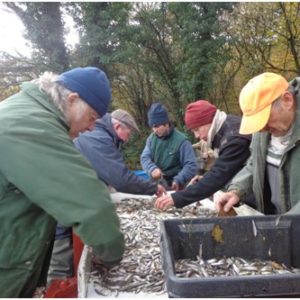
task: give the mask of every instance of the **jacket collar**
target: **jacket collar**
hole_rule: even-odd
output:
[[[288,147],[289,149],[292,148],[300,143],[300,92],[299,87],[300,81],[300,77],[297,78],[293,80],[293,82],[297,82],[298,84],[293,91],[296,99],[296,102],[297,106],[295,118],[294,127],[290,142]]]
[[[123,143],[123,142],[118,136],[115,130],[114,129],[112,122],[111,114],[110,113],[106,113],[102,118],[97,120],[96,122],[95,129],[100,128],[104,129],[112,138],[115,145],[119,148]]]
[[[292,148],[296,145],[300,143],[300,77],[297,77],[290,82],[289,83],[291,90],[292,88],[292,93],[293,93],[296,100],[297,107],[296,110],[296,114],[295,118],[294,127],[289,146],[288,145],[288,149]]]

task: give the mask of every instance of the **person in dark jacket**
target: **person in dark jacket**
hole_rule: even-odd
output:
[[[180,208],[208,197],[222,188],[233,178],[235,174],[242,169],[250,155],[249,147],[251,140],[251,135],[244,135],[238,134],[241,118],[233,115],[228,115],[224,112],[219,110],[212,104],[205,100],[199,100],[189,104],[186,109],[185,116],[185,123],[187,128],[193,131],[196,138],[206,140],[209,147],[219,154],[210,170],[204,174],[203,178],[196,183],[187,187],[185,190],[176,192],[170,195],[159,197],[154,204],[156,208],[163,210],[173,206]]]
[[[97,178],[96,173],[74,146],[72,139],[85,130],[93,128],[95,121],[106,113],[111,97],[110,85],[105,73],[96,67],[74,68],[59,75],[47,72],[32,82],[23,83],[20,92],[0,102],[0,150],[1,154],[0,165],[0,242],[0,297],[5,298],[32,297],[37,286],[45,285],[57,221],[66,226],[72,227],[83,243],[92,247],[94,256],[107,266],[117,263],[121,260],[124,249],[124,237],[120,230],[119,220],[105,184]]]
[[[169,188],[173,190],[178,190],[183,188],[194,176],[197,170],[197,164],[195,154],[191,144],[185,135],[176,129],[170,121],[168,113],[165,107],[159,103],[153,103],[148,112],[148,123],[153,132],[147,139],[145,147],[141,155],[141,163],[144,170],[155,180],[164,180]]]
[[[95,126],[94,130],[80,134],[79,137],[74,140],[75,147],[86,157],[96,171],[98,178],[104,181],[107,185],[112,187],[119,192],[135,194],[152,195],[156,194],[161,195],[165,190],[162,186],[151,180],[144,179],[136,175],[133,171],[129,170],[125,163],[122,155],[119,149],[123,143],[127,143],[130,137],[134,132],[139,133],[139,129],[133,117],[126,111],[121,109],[117,109],[111,113],[107,113],[101,120],[97,120]]]

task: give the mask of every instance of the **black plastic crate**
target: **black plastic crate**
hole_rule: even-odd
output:
[[[300,268],[300,215],[295,216],[262,216],[188,219],[174,219],[162,221],[161,226],[161,247],[163,268],[165,273],[168,293],[169,297],[197,298],[203,297],[300,297],[300,274],[296,273],[288,274],[231,276],[227,277],[183,278],[176,277],[174,265],[176,260],[197,257],[201,245],[203,259],[230,257],[241,257],[250,260],[254,259],[271,260],[284,264],[288,267]]]

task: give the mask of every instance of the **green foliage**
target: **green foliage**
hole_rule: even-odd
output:
[[[125,161],[128,168],[132,170],[138,170],[142,169],[140,162],[140,156],[145,146],[147,137],[149,136],[150,132],[150,130],[142,130],[140,134],[135,134],[132,136],[127,144],[123,145],[121,151],[123,155]]]
[[[299,41],[300,37],[300,31],[298,30],[300,25],[300,4],[293,2],[270,2],[266,3],[242,3],[235,7],[234,11],[223,18],[223,27],[227,35],[232,41],[231,48],[240,58],[244,67],[243,70],[245,78],[250,78],[264,71],[269,70],[282,73],[291,73],[299,74],[300,70],[300,45]]]
[[[221,8],[228,7],[228,4],[215,4],[211,5],[195,3],[139,3],[134,6],[134,11],[130,24],[128,24],[126,32],[122,31],[120,38],[122,45],[116,53],[122,67],[122,82],[123,90],[130,91],[130,101],[145,121],[145,110],[155,101],[159,101],[167,106],[173,117],[181,128],[183,123],[184,109],[187,103],[192,101],[201,96],[205,97],[212,84],[217,62],[226,57],[221,55],[221,47],[224,43],[224,38],[219,38],[218,14]],[[132,82],[141,82],[133,88]],[[132,76],[134,71],[136,75]]]
[[[213,86],[213,80],[218,64],[221,64],[228,59],[223,50],[223,46],[225,43],[225,38],[220,34],[221,30],[219,23],[219,15],[222,10],[231,8],[230,3],[209,3],[201,2],[199,3],[174,3],[170,4],[170,9],[176,17],[180,45],[183,53],[181,63],[177,65],[178,78],[177,85],[183,98],[183,103],[186,104],[197,99],[203,99],[207,98],[208,92]]]
[[[124,28],[126,28],[126,25],[131,4],[129,3],[101,2],[80,2],[73,6],[71,10],[73,16],[77,22],[77,24],[81,37],[81,41],[78,49],[77,50],[77,54],[81,59],[81,63],[84,65],[91,65],[103,68],[104,70],[109,71],[109,65],[115,61],[114,57],[115,53],[121,45],[119,39],[121,33]],[[76,17],[79,13],[80,18]]]
[[[159,101],[165,105],[179,130],[184,130],[183,118],[186,105],[198,99],[208,99],[226,112],[239,114],[238,96],[243,85],[253,76],[265,71],[272,71],[284,75],[289,79],[300,73],[300,3],[296,2],[167,2],[7,2],[5,5],[15,11],[20,17],[26,27],[28,40],[35,46],[36,50],[30,61],[22,57],[0,56],[0,78],[1,98],[9,85],[16,86],[20,81],[32,79],[44,70],[51,70],[59,72],[69,67],[92,65],[100,67],[106,71],[112,84],[113,98],[112,108],[124,108],[132,114],[143,131],[141,136],[133,138],[132,142],[124,148],[125,156],[134,168],[138,168],[140,153],[149,132],[147,126],[147,112],[152,102]],[[80,36],[80,42],[74,51],[70,52],[66,47],[64,39],[64,22],[62,17],[64,12],[72,16]]]
[[[5,88],[5,89],[0,87],[0,102],[5,99],[19,91],[19,88],[15,86],[10,86],[9,88]]]

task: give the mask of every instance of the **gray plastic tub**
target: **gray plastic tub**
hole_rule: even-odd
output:
[[[168,293],[169,297],[182,297],[187,298],[192,297],[196,298],[201,297],[293,297],[300,296],[300,273],[263,275],[195,278],[180,278],[175,274],[174,264],[176,260],[195,257],[199,252],[199,246],[202,245],[202,259],[229,257],[241,257],[247,259],[271,260],[284,264],[288,267],[300,268],[300,216],[252,216],[250,217],[241,217],[186,219],[176,219],[161,221],[161,248],[163,267],[166,276]],[[220,239],[216,239],[212,232],[217,225],[221,233]]]

